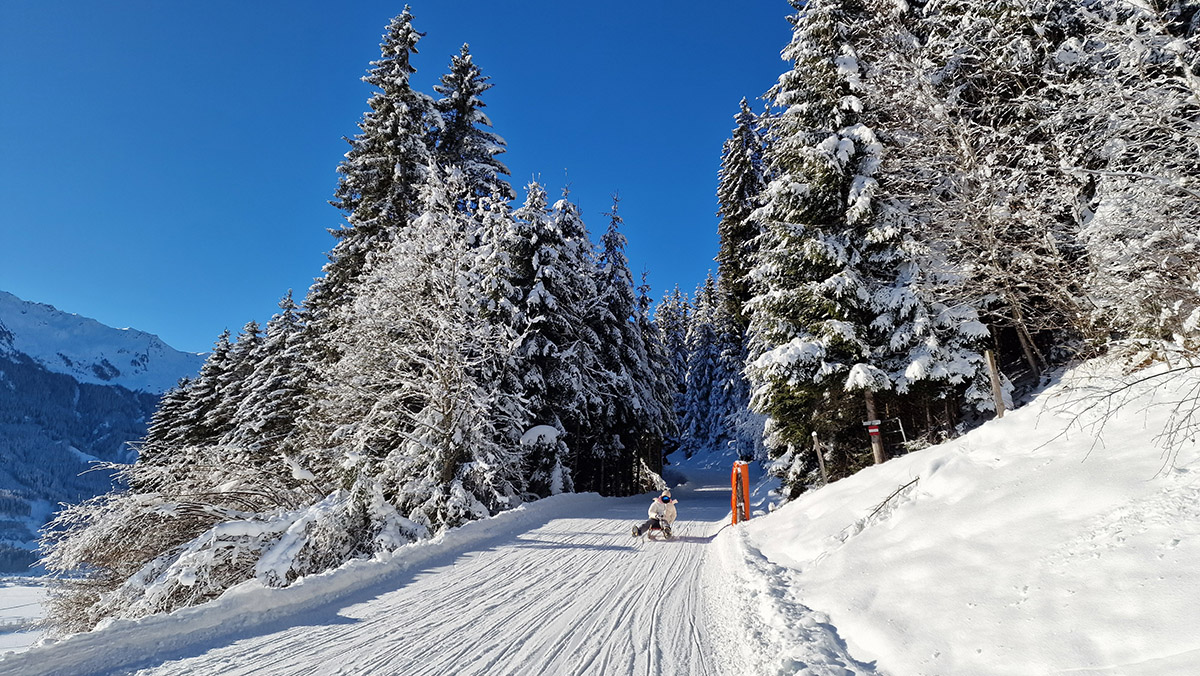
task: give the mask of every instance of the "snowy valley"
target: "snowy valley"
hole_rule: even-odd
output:
[[[112,488],[108,473],[87,471],[93,462],[130,462],[137,456],[127,444],[141,439],[161,394],[183,377],[195,375],[205,357],[176,351],[154,336],[139,331],[113,329],[88,318],[62,312],[48,305],[28,302],[0,290],[0,457],[5,458],[0,470],[0,572],[23,573],[35,559],[36,533],[62,502],[80,502]]]

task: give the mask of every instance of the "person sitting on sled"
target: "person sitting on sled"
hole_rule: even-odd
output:
[[[654,500],[648,510],[649,519],[642,524],[633,526],[632,533],[634,537],[639,537],[644,533],[654,528],[660,528],[666,537],[671,537],[671,527],[677,516],[675,505],[677,501],[672,498],[669,489],[665,489],[659,497]]]

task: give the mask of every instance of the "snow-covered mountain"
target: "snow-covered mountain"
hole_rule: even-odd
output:
[[[129,390],[160,394],[176,384],[180,377],[197,373],[205,356],[175,350],[154,335],[133,329],[116,329],[89,318],[60,311],[49,305],[25,301],[7,292],[0,291],[0,356],[24,355],[51,372],[70,376],[80,383],[121,386]]]
[[[87,471],[95,461],[128,462],[135,457],[127,442],[141,439],[161,393],[183,377],[197,374],[204,356],[179,352],[148,333],[110,328],[94,320],[58,311],[51,306],[28,302],[0,290],[0,572],[20,572],[35,559],[36,534],[60,502],[79,502],[108,489],[112,485],[108,473]]]

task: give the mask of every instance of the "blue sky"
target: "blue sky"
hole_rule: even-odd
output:
[[[248,319],[266,320],[289,287],[301,298],[323,265],[341,214],[327,203],[336,188],[336,168],[363,112],[371,89],[361,81],[389,19],[404,7],[400,2],[290,0],[179,2],[150,1],[10,0],[0,3],[0,290],[119,326],[154,332],[178,349],[206,352],[221,329],[238,330]],[[786,0],[606,3],[417,0],[410,2],[418,30],[428,33],[419,46],[414,84],[427,93],[465,41],[495,86],[485,97],[486,111],[510,149],[503,157],[518,189],[535,176],[555,195],[568,183],[595,237],[604,231],[611,193],[620,192],[633,273],[648,269],[656,298],[677,283],[691,291],[712,268],[717,245],[715,190],[722,142],[729,134],[740,99],[761,97],[787,65],[777,56],[790,37]]]

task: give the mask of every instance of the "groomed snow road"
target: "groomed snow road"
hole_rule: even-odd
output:
[[[0,660],[0,674],[139,675],[446,675],[491,674],[570,675],[874,674],[872,667],[852,660],[826,618],[796,603],[777,569],[751,549],[728,523],[728,490],[715,472],[676,489],[680,517],[672,541],[634,539],[629,526],[643,520],[652,495],[612,500],[589,495],[554,497],[406,548],[388,561],[361,561],[282,590],[244,585],[212,603],[168,615],[127,621]]]

